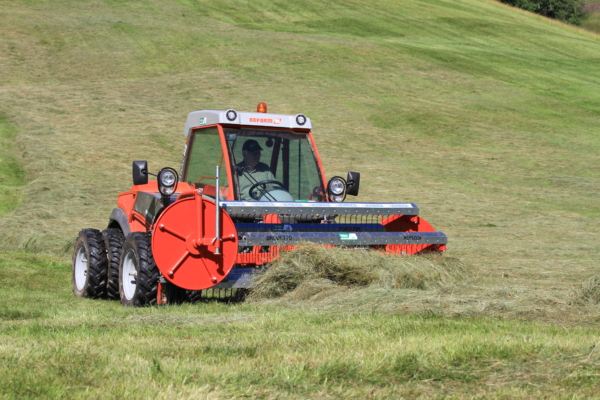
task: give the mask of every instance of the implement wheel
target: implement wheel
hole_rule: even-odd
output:
[[[75,244],[73,258],[72,281],[74,294],[79,297],[92,298],[100,298],[104,296],[106,291],[107,262],[104,245],[100,232],[95,229],[85,229],[80,232]]]
[[[186,300],[194,305],[202,300],[202,290],[187,290],[186,293]]]
[[[195,191],[192,196],[178,200],[167,207],[160,215],[154,224],[154,230],[152,236],[152,242],[157,266],[167,280],[181,288],[189,290],[202,290],[210,288],[218,284],[225,279],[234,265],[238,252],[238,237],[235,225],[226,211],[220,209],[219,237],[222,241],[216,241],[216,206],[214,201],[203,198]]]
[[[102,235],[107,257],[107,299],[117,300],[120,299],[119,290],[119,268],[123,244],[125,239],[123,233],[118,229],[109,229],[103,230]]]
[[[159,273],[153,258],[150,242],[150,234],[138,232],[132,232],[126,239],[123,246],[121,260],[119,268],[119,289],[121,302],[125,306],[134,306],[139,307],[156,304],[157,297]]]
[[[167,299],[167,304],[172,305],[181,304],[187,301],[187,290],[181,288],[167,281],[167,282],[163,283],[162,294],[166,295]]]

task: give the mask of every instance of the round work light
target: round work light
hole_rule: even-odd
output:
[[[307,118],[306,116],[302,114],[298,114],[296,117],[296,121],[298,125],[302,126],[307,122]]]
[[[231,109],[230,109],[226,111],[226,117],[229,121],[233,121],[237,118],[237,114],[235,110]]]

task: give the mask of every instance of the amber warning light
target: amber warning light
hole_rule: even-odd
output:
[[[257,112],[262,113],[267,113],[267,107],[266,103],[262,102],[257,105]]]

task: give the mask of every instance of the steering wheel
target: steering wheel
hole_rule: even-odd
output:
[[[251,197],[256,200],[259,200],[258,195],[258,194],[254,192],[254,190],[257,186],[262,185],[266,189],[265,185],[270,184],[275,184],[279,185],[282,189],[284,188],[284,184],[278,181],[274,180],[263,180],[265,181],[261,181],[257,182],[250,187],[248,192]]]

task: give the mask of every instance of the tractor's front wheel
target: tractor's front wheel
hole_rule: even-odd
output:
[[[120,298],[119,289],[119,267],[121,259],[122,247],[125,240],[122,232],[118,229],[109,228],[103,231],[102,235],[106,251],[107,259],[107,296],[109,299],[116,300]]]
[[[150,235],[146,233],[134,232],[127,236],[122,249],[121,261],[119,268],[119,289],[121,302],[125,306],[134,306],[139,307],[156,304],[157,297],[159,273],[153,258],[150,240]]]
[[[102,298],[105,294],[106,288],[107,261],[102,236],[98,230],[94,229],[85,229],[80,232],[75,244],[73,258],[72,281],[74,294],[79,297],[94,298]]]

